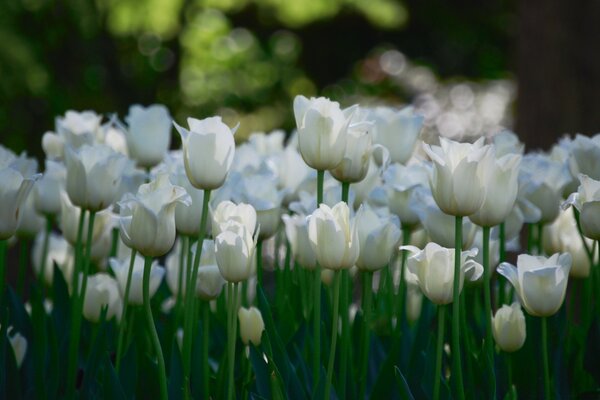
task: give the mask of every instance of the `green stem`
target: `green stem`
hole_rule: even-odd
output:
[[[461,400],[465,400],[465,396],[462,377],[461,353],[460,340],[460,304],[459,300],[460,294],[460,275],[461,263],[462,241],[462,216],[455,216],[455,260],[454,271],[453,292],[452,315],[452,353],[453,365],[452,372],[457,398]]]
[[[349,193],[350,183],[346,182],[342,182],[341,185],[342,192],[341,193],[341,201],[346,202],[344,203],[348,204],[349,197]]]
[[[195,319],[194,310],[195,291],[200,260],[202,252],[203,243],[206,231],[206,226],[208,219],[208,208],[211,192],[210,190],[204,190],[201,220],[196,249],[190,280],[186,282],[185,301],[185,305],[186,311],[184,325],[183,352],[184,388],[184,392],[185,398],[189,398],[190,394],[190,382],[191,360],[192,347],[194,324]]]
[[[483,227],[483,252],[484,286],[484,297],[485,315],[484,317],[486,330],[485,335],[485,345],[488,356],[492,366],[494,365],[494,352],[492,334],[492,325],[491,320],[492,316],[491,299],[491,280],[490,251],[490,227]],[[495,387],[495,382],[492,382],[493,387]],[[495,378],[495,374],[491,374]]]
[[[183,283],[185,278],[187,283],[187,272],[186,263],[187,257],[189,253],[189,246],[190,240],[189,236],[182,236],[181,242],[181,246],[179,260],[179,267],[177,283],[177,289],[175,309],[175,319],[174,323],[176,332],[181,316],[183,297]]]
[[[146,255],[145,259],[143,277],[143,302],[148,332],[149,332],[157,359],[159,376],[160,396],[161,400],[165,400],[168,398],[167,389],[167,382],[165,365],[161,346],[154,322],[151,306],[149,289],[150,283],[150,275],[152,263],[152,257]]]
[[[117,227],[113,228],[111,234],[112,234],[111,243],[110,253],[109,257],[112,258],[116,257],[118,252],[119,240],[119,229],[120,228]]]
[[[510,353],[505,353],[506,365],[507,371],[507,375],[509,392],[510,392],[514,391],[513,382],[512,361],[512,354]],[[516,400],[516,397],[512,397],[515,398]]]
[[[202,358],[204,367],[203,374],[203,398],[206,400],[210,399],[209,380],[210,375],[209,356],[209,346],[210,324],[210,305],[208,301],[203,301],[202,306],[203,318],[202,316],[203,326]]]
[[[339,398],[342,399],[346,398],[346,387],[348,364],[349,351],[351,346],[350,339],[350,328],[348,308],[349,306],[349,299],[350,283],[348,270],[341,270],[341,304],[340,304],[342,328],[341,335],[341,350],[339,380]]]
[[[324,175],[325,171],[321,170],[317,170],[317,209],[319,206],[323,201],[324,180]]]
[[[362,305],[363,315],[363,326],[361,350],[359,382],[359,399],[365,399],[368,369],[368,363],[370,340],[370,324],[372,309],[372,272],[366,271],[362,273],[363,279],[363,295],[362,299],[363,303]]]
[[[535,239],[534,230],[532,226],[533,224],[527,223],[529,224],[526,224],[527,247],[527,254],[533,254],[533,251],[535,247]]]
[[[504,222],[499,225],[499,263],[506,261],[506,237],[505,224]],[[505,304],[504,298],[505,284],[505,279],[498,279],[498,296],[496,299],[496,306],[499,307],[503,304]]]
[[[551,391],[549,366],[548,353],[547,325],[547,317],[542,317],[541,321],[542,333],[542,356],[543,360],[544,380],[544,398],[548,400],[551,399]]]
[[[445,315],[446,305],[438,305],[438,331],[437,335],[436,358],[435,371],[436,377],[434,381],[433,398],[435,400],[439,400],[440,396],[440,387],[442,379],[442,360],[443,352],[445,320]]]
[[[538,253],[539,255],[543,255],[544,254],[543,243],[543,228],[544,224],[541,222],[540,221],[537,225],[538,233],[537,244],[538,242],[537,248],[538,246]]]
[[[84,269],[81,283],[82,285],[82,290],[79,289],[79,277],[82,261],[89,266],[89,253],[87,249],[91,249],[91,245],[93,229],[93,219],[96,213],[90,212],[88,224],[88,234],[87,238],[85,260],[82,260],[83,254],[81,249],[82,245],[83,226],[85,221],[86,210],[81,209],[80,214],[76,244],[76,253],[75,266],[72,278],[72,298],[71,321],[71,332],[69,344],[68,361],[67,374],[66,399],[73,399],[75,391],[75,381],[77,370],[77,365],[81,319],[81,308],[80,303],[83,303],[83,296],[85,296],[85,286],[87,283],[86,266]]]
[[[320,375],[321,359],[321,347],[320,349],[321,330],[321,271],[318,266],[314,271],[314,282],[313,286],[314,294],[313,319],[313,329],[314,349],[313,356],[314,354],[313,365],[313,384],[315,388],[317,387]]]
[[[118,337],[116,355],[116,372],[118,373],[120,369],[121,358],[122,354],[122,347],[124,335],[125,327],[127,323],[127,318],[128,302],[129,294],[134,266],[135,257],[137,253],[136,250],[132,249],[131,252],[130,260],[124,296],[121,321],[118,328]]]
[[[28,250],[27,241],[24,237],[19,240],[19,260],[18,271],[17,288],[17,292],[23,300],[24,294],[25,278],[27,265]],[[42,280],[40,282],[43,288],[46,281]],[[45,275],[40,275],[43,279]]]
[[[340,271],[334,271],[334,278],[333,301],[333,313],[331,335],[331,343],[328,363],[324,399],[329,399],[330,395],[335,357],[338,332],[339,308],[340,287],[341,279]]]
[[[257,241],[256,248],[256,263],[257,281],[257,285],[261,288],[264,286],[262,285],[263,279],[263,274],[262,257],[263,241],[264,240],[260,239]]]
[[[398,299],[397,326],[397,330],[401,335],[401,329],[406,309],[405,303],[406,301],[406,297],[407,285],[405,279],[405,268],[408,252],[407,250],[402,250],[400,270],[400,276],[398,294]],[[402,226],[402,243],[404,247],[410,243],[411,231],[410,227]]]
[[[237,283],[229,283],[229,289],[228,294],[229,298],[228,307],[228,381],[228,390],[227,399],[230,400],[235,397],[234,376],[235,358],[235,351],[237,323],[237,315],[236,311],[237,297]]]

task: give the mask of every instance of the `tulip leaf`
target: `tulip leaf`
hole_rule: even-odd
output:
[[[6,286],[6,290],[8,298],[9,320],[9,325],[13,327],[16,331],[25,337],[29,340],[32,336],[32,326],[30,317],[25,308],[23,302],[17,295],[10,286]]]
[[[414,400],[414,396],[413,396],[409,386],[404,376],[400,370],[397,366],[394,366],[394,370],[397,383],[400,391],[400,395],[402,399],[409,400]]]
[[[117,374],[108,356],[108,352],[104,352],[102,372],[104,378],[102,388],[104,393],[102,397],[106,399],[117,400],[123,400],[128,399],[121,385]]]
[[[126,348],[121,360],[121,366],[118,374],[121,385],[125,393],[128,398],[133,398],[135,393],[138,373],[138,364],[136,363],[137,355],[137,346],[135,342],[133,342]]]
[[[60,380],[60,371],[59,360],[58,339],[51,320],[47,318],[46,323],[46,329],[48,340],[48,350],[49,356],[47,372],[48,372],[47,379],[47,385],[46,389],[47,397],[52,399],[57,397]]]
[[[46,344],[48,336],[46,332],[46,317],[44,307],[42,303],[40,293],[36,285],[32,285],[31,292],[31,302],[33,329],[33,335],[28,343],[30,344],[30,351],[33,355],[34,362],[37,367],[34,371],[35,386],[34,391],[38,398],[44,397],[48,390],[45,387],[46,380],[44,375],[48,369],[46,366]]]
[[[258,349],[252,345],[250,347],[250,360],[256,379],[256,387],[257,393],[260,397],[268,399],[268,398],[272,398],[271,394],[270,385],[270,377],[269,368],[262,356],[262,352]],[[263,332],[263,337],[265,334]]]
[[[19,369],[18,368],[13,350],[7,335],[8,324],[5,317],[4,320],[5,322],[0,329],[0,355],[2,362],[0,366],[1,367],[0,378],[0,398],[7,399],[17,399],[22,398]]]
[[[95,332],[92,339],[91,346],[91,350],[85,365],[85,369],[80,392],[80,396],[83,398],[91,398],[98,389],[95,387],[98,369],[100,368],[100,362],[101,358],[106,351],[105,332],[106,334],[106,319],[107,307],[103,307],[100,317],[100,320],[94,327]]]
[[[600,384],[600,364],[598,361],[598,354],[600,354],[600,326],[597,319],[594,319],[587,334],[586,342],[586,348],[584,358],[584,367],[594,378],[599,386]]]
[[[182,362],[181,355],[177,341],[174,337],[171,348],[170,367],[169,372],[168,387],[168,391],[169,399],[182,399],[184,385],[183,378]],[[193,365],[199,365],[198,363]]]

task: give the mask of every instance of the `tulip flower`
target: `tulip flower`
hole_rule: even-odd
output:
[[[569,157],[568,161],[570,171],[573,177],[577,177],[581,174],[586,175],[595,180],[600,180],[600,135],[597,134],[591,138],[577,133],[574,140],[570,143],[569,150]]]
[[[408,166],[396,163],[389,166],[383,173],[384,187],[387,203],[391,212],[399,217],[403,226],[410,227],[414,227],[420,222],[419,213],[421,202],[416,193],[424,188],[428,188],[429,171],[430,169],[429,165],[425,163],[412,164]]]
[[[128,125],[128,129],[124,129],[127,141],[127,146],[130,157],[137,161],[138,165],[144,168],[149,168],[161,162],[169,148],[171,140],[171,126],[172,120],[168,110],[165,106],[156,104],[148,107],[144,107],[139,105],[134,105],[130,107],[129,112],[125,120]]]
[[[374,142],[382,145],[388,149],[390,153],[391,161],[395,163],[405,164],[410,158],[414,150],[424,120],[423,116],[416,115],[412,107],[407,107],[403,109],[399,110],[387,107],[378,107],[373,109],[369,118],[374,121],[375,129]]]
[[[347,131],[346,146],[343,159],[339,165],[330,171],[332,176],[341,182],[350,183],[355,183],[363,180],[366,176],[369,169],[372,150],[372,135],[370,132],[373,128],[373,124],[366,122],[359,122],[349,126]]]
[[[59,221],[59,226],[65,239],[72,245],[76,246],[79,221],[82,212],[81,208],[74,206],[71,202],[67,193],[63,191],[61,194],[61,209]],[[115,216],[109,209],[96,213],[92,230],[92,243],[96,243],[106,231],[107,226],[113,226]],[[88,229],[88,219],[85,219],[82,231],[87,233]],[[82,235],[81,239],[83,244],[87,244],[87,239],[86,235]]]
[[[26,199],[33,187],[35,181],[42,176],[39,174],[28,176],[24,176],[9,164],[5,167],[0,166],[0,241],[7,239],[14,235],[18,228],[20,220],[20,213]]]
[[[139,305],[143,305],[142,288],[142,283],[144,264],[144,259],[140,256],[135,256],[131,279],[130,290],[125,300],[126,286],[128,277],[130,260],[129,259],[122,261],[112,257],[109,262],[118,284],[120,292],[124,300],[130,304]],[[150,297],[153,297],[161,284],[165,271],[163,267],[158,265],[158,260],[154,260],[151,267],[150,274]]]
[[[174,122],[175,127],[181,136],[185,168],[188,178],[193,186],[199,189],[210,190],[216,189],[223,185],[233,161],[235,149],[234,134],[238,126],[231,129],[223,123],[220,117],[211,117],[201,120],[191,118],[187,120],[190,130],[185,129]]]
[[[245,226],[252,233],[256,230],[257,218],[256,210],[251,205],[244,203],[236,204],[230,201],[224,201],[219,203],[217,207],[212,212],[212,232],[214,239],[224,230],[221,226],[229,221],[235,221]]]
[[[579,175],[580,186],[578,187],[578,191],[570,195],[568,199],[563,203],[562,207],[567,208],[573,206],[579,211],[579,219],[582,231],[585,236],[593,240],[600,240],[600,181],[591,178],[585,175]]]
[[[511,305],[504,305],[498,310],[492,319],[493,335],[496,342],[502,351],[509,352],[514,352],[520,349],[524,344],[526,337],[526,327],[525,318],[519,303],[516,302]]]
[[[171,182],[179,186],[183,187],[190,196],[191,202],[189,205],[181,203],[177,203],[175,210],[175,222],[177,231],[181,234],[194,237],[198,236],[200,228],[199,222],[202,217],[202,205],[204,201],[204,191],[196,188],[192,186],[183,169],[183,164],[175,173],[171,175]]]
[[[222,232],[215,238],[215,254],[218,267],[224,279],[229,282],[236,283],[246,280],[255,272],[255,259],[254,254],[256,246],[257,235],[252,236],[252,232],[244,225],[234,220],[221,225]]]
[[[311,245],[308,232],[308,219],[302,215],[295,215],[291,216],[287,215],[283,215],[282,218],[285,225],[285,230],[287,238],[290,244],[293,256],[297,263],[302,267],[308,269],[315,269],[317,265],[316,253]]]
[[[246,308],[242,307],[238,311],[238,316],[240,328],[240,338],[245,345],[249,345],[250,342],[255,346],[259,346],[261,342],[261,337],[265,327],[261,312],[255,307]]]
[[[452,303],[453,299],[454,265],[454,254],[455,250],[442,247],[435,243],[431,242],[422,250],[414,246],[402,246],[400,250],[407,250],[412,254],[407,261],[408,270],[417,277],[417,282],[426,297],[435,304],[442,305]],[[459,290],[461,292],[465,278],[471,281],[475,281],[480,278],[483,272],[482,266],[473,260],[477,253],[476,249],[461,252],[461,263],[459,283]]]
[[[544,317],[553,315],[558,311],[564,300],[572,258],[569,253],[557,253],[548,258],[541,256],[533,256],[522,254],[518,256],[516,267],[508,263],[502,263],[498,268],[498,272],[510,281],[519,297],[523,306],[530,315]]]
[[[99,322],[101,316],[102,308],[107,307],[106,320],[110,320],[115,316],[120,319],[122,307],[122,300],[117,281],[112,277],[104,272],[87,277],[88,281],[84,297],[83,310],[83,314],[86,319],[92,322]]]
[[[307,165],[319,171],[329,170],[338,166],[343,161],[347,140],[347,130],[350,122],[352,110],[345,112],[341,110],[339,103],[335,102],[323,97],[306,99],[302,94],[295,97],[293,106],[298,132],[298,140],[300,153]]]
[[[167,253],[172,247],[176,237],[175,218],[175,206],[179,203],[190,205],[190,197],[182,187],[172,185],[167,174],[158,175],[157,179],[147,184],[141,185],[136,195],[127,195],[120,203],[120,215],[121,237],[125,243],[145,256],[159,257]]]
[[[355,265],[360,269],[372,271],[380,269],[386,266],[389,262],[394,251],[396,250],[401,234],[398,221],[384,215],[379,215],[368,205],[364,204],[357,213],[355,219],[357,230],[358,241],[360,245],[360,251]]]
[[[52,286],[54,277],[54,264],[62,274],[67,285],[71,286],[71,280],[73,272],[74,260],[72,248],[63,236],[51,233],[48,239],[48,242],[44,272],[42,277],[47,286]],[[32,265],[36,276],[40,276],[43,262],[43,243],[45,239],[45,233],[39,233],[35,239],[32,251]]]
[[[353,266],[358,258],[360,249],[359,245],[358,232],[355,220],[351,221],[347,203],[340,202],[332,208],[323,204],[309,216],[308,230],[309,232],[309,239],[320,265],[325,268],[336,270],[349,268]]]
[[[28,344],[27,340],[24,336],[19,333],[15,331],[14,327],[9,326],[7,330],[7,334],[8,340],[11,346],[16,362],[17,368],[20,368],[24,360],[28,348]]]
[[[104,145],[84,145],[78,149],[66,148],[65,157],[67,170],[66,183],[66,190],[73,204],[84,209],[95,211],[103,210],[111,205],[116,199],[120,182],[121,172],[127,162],[127,158],[121,154]]]
[[[61,209],[61,193],[66,187],[66,167],[61,163],[49,160],[46,160],[46,166],[44,174],[34,187],[33,194],[35,208],[38,213],[46,215],[56,215],[60,213]]]
[[[499,132],[492,137],[492,142],[494,146],[497,158],[501,158],[503,156],[507,154],[513,154],[522,155],[524,151],[524,144],[520,141],[518,137],[514,132],[508,130],[504,130]]]
[[[483,137],[472,144],[455,142],[440,136],[440,146],[424,145],[424,149],[433,161],[433,173],[430,183],[432,194],[439,207],[444,213],[455,216],[468,216],[477,212],[481,207],[485,198],[485,186],[491,183],[485,181],[488,176],[487,171],[493,161],[489,146],[483,144]]]
[[[56,120],[56,133],[52,132],[46,132],[42,138],[42,147],[47,157],[52,160],[59,160],[63,159],[66,147],[70,146],[76,149],[86,144],[91,145],[95,143],[99,134],[102,117],[92,111],[88,111],[78,112],[70,110],[66,112],[64,117],[58,117]]]

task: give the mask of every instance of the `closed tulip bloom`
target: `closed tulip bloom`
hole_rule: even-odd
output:
[[[524,151],[524,144],[520,142],[518,136],[514,132],[507,130],[499,132],[492,137],[492,142],[495,148],[496,153],[496,157],[500,158],[507,154],[515,154],[522,155]]]
[[[35,236],[39,232],[44,229],[45,221],[43,217],[37,213],[34,207],[34,200],[33,195],[30,194],[25,200],[20,208],[18,228],[17,227],[16,236],[21,237],[30,238]]]
[[[43,176],[37,181],[33,191],[34,207],[38,213],[46,215],[56,215],[60,213],[61,207],[61,192],[66,188],[66,168],[63,163],[46,160],[46,167]]]
[[[116,199],[119,188],[122,170],[127,162],[127,158],[121,154],[104,145],[85,145],[76,150],[67,147],[65,153],[67,171],[66,184],[66,190],[73,204],[82,208],[94,211],[98,211],[109,207]]]
[[[377,107],[371,111],[370,119],[374,121],[375,125],[375,135],[374,142],[382,145],[389,150],[391,161],[395,163],[405,164],[411,157],[421,130],[424,117],[414,113],[413,107],[407,107],[400,110],[388,107]]]
[[[15,234],[19,226],[21,209],[24,205],[26,199],[33,187],[35,182],[41,175],[37,174],[25,178],[20,172],[10,166],[0,167],[0,240],[8,239]]]
[[[473,143],[461,143],[440,137],[440,146],[424,145],[424,150],[431,158],[433,162],[433,172],[430,182],[431,191],[438,206],[444,213],[455,216],[470,216],[480,209],[485,199],[485,190],[487,171],[493,156],[490,152],[490,147],[483,144],[483,137]]]
[[[360,270],[374,271],[385,267],[389,262],[398,245],[401,235],[398,220],[394,221],[389,215],[378,215],[368,204],[363,204],[357,213],[355,219],[358,235],[358,241],[360,245],[360,250],[356,265]]]
[[[219,203],[216,208],[212,212],[212,229],[213,237],[216,238],[223,230],[221,226],[231,220],[235,221],[245,226],[250,232],[254,232],[256,230],[257,220],[257,213],[253,206],[245,203],[236,204],[228,200]]]
[[[454,265],[454,258],[455,250],[442,247],[435,243],[429,242],[423,250],[413,246],[401,246],[400,250],[407,250],[412,254],[407,260],[408,270],[416,276],[418,284],[424,294],[429,300],[438,305],[443,305],[451,303],[453,299]],[[459,290],[461,292],[465,278],[471,281],[479,279],[483,273],[483,267],[472,259],[477,253],[477,249],[461,252],[461,266],[460,271]]]
[[[570,195],[566,202],[561,207],[566,208],[573,206],[580,212],[580,223],[583,234],[587,237],[593,240],[600,240],[600,181],[592,179],[586,175],[581,174],[579,177],[580,186],[578,187],[578,191]]]
[[[350,219],[350,212],[348,206],[345,202],[339,202],[332,208],[323,203],[313,213],[309,218],[309,238],[319,264],[324,268],[336,270],[343,269],[347,269],[353,266],[358,258],[360,250],[356,221]]]
[[[421,202],[416,193],[426,187],[428,191],[428,183],[430,168],[426,163],[419,163],[406,166],[397,163],[389,166],[383,174],[383,179],[385,184],[384,188],[387,199],[387,203],[390,210],[393,214],[397,215],[404,226],[413,227],[420,223],[419,212]]]
[[[172,247],[176,237],[175,218],[175,207],[177,203],[190,204],[190,198],[183,187],[171,185],[167,174],[161,174],[153,181],[147,184],[141,185],[136,195],[127,195],[120,203],[120,217],[121,237],[125,243],[145,256],[159,257],[167,253]]]
[[[54,266],[56,265],[58,269],[63,275],[64,280],[69,285],[72,278],[74,262],[73,248],[69,244],[62,236],[51,232],[48,241],[48,250],[46,255],[46,259],[44,275],[44,282],[48,285],[52,285],[54,278]],[[32,267],[37,277],[40,273],[43,250],[43,245],[45,233],[41,232],[36,237],[33,245],[31,257]]]
[[[76,245],[79,220],[82,210],[78,207],[72,204],[67,193],[63,191],[61,195],[61,209],[59,221],[59,226],[65,239],[72,245]],[[94,222],[92,234],[92,243],[98,241],[106,229],[107,225],[113,225],[115,216],[109,209],[97,212]],[[82,232],[87,232],[89,218],[85,218],[84,224]],[[81,240],[84,245],[87,241],[87,235],[83,234]]]
[[[511,306],[504,304],[501,308],[497,310],[496,314],[492,319],[493,335],[497,344],[502,351],[509,352],[514,352],[520,349],[524,344],[526,337],[526,323],[524,315],[518,302],[514,302]]]
[[[56,118],[56,133],[52,132],[46,132],[42,138],[42,147],[48,159],[59,160],[64,157],[65,148],[68,146],[75,148],[79,148],[85,144],[91,145],[95,143],[100,132],[101,123],[102,117],[94,112],[90,111],[77,112],[70,110],[65,113],[65,116]]]
[[[158,164],[162,161],[169,148],[171,140],[171,126],[172,120],[168,110],[165,106],[156,104],[146,107],[135,105],[131,106],[128,114],[125,120],[129,126],[125,131],[129,156],[136,161],[138,165],[144,168],[148,168]]]
[[[221,225],[222,232],[215,239],[215,253],[217,264],[222,275],[225,280],[232,283],[237,283],[249,279],[255,272],[256,267],[255,262],[255,253],[257,234],[253,237],[251,232],[245,225],[233,220]]]
[[[144,267],[144,258],[139,255],[135,257],[131,279],[130,288],[128,295],[128,299],[124,299],[130,304],[139,305],[143,305],[143,290],[142,286]],[[112,257],[109,262],[118,284],[121,295],[124,296],[126,287],[130,261],[129,259],[121,260]],[[158,264],[158,260],[153,260],[150,271],[150,276],[149,293],[151,299],[158,289],[165,273],[164,268]]]
[[[421,224],[429,236],[430,240],[444,247],[451,248],[455,246],[455,218],[443,212],[431,198],[430,193],[423,191],[419,191],[416,197],[420,203],[418,212],[421,220]],[[475,239],[476,227],[468,218],[464,218],[462,222],[462,245],[463,250],[470,249]]]
[[[338,103],[323,97],[309,99],[299,94],[294,100],[293,108],[298,132],[298,141],[300,154],[309,167],[319,170],[330,170],[338,166],[343,161],[346,145],[347,130],[350,122],[351,111],[344,113]]]
[[[565,296],[572,259],[569,253],[557,253],[548,258],[541,256],[532,256],[524,254],[518,256],[516,267],[508,263],[502,263],[498,268],[498,272],[510,281],[519,297],[524,308],[533,316],[546,317],[555,314],[561,306]]]
[[[519,168],[521,160],[521,156],[517,154],[507,154],[499,158],[493,157],[490,167],[485,169],[484,185],[485,197],[481,208],[474,214],[469,217],[474,223],[480,226],[490,227],[501,224],[512,210],[516,200],[519,186],[518,182]]]
[[[363,180],[366,176],[369,169],[372,150],[372,134],[373,124],[366,122],[360,122],[355,124],[350,125],[347,132],[346,142],[346,146],[343,159],[339,165],[331,170],[331,175],[339,181],[349,183],[355,183]]]
[[[285,225],[285,229],[287,240],[289,241],[295,261],[302,267],[308,269],[314,269],[317,265],[317,261],[315,252],[310,242],[308,231],[308,219],[302,215],[296,215],[290,216],[284,214],[282,218]]]
[[[234,134],[237,128],[230,129],[227,125],[222,122],[221,117],[212,117],[201,120],[191,118],[187,120],[190,130],[173,123],[181,136],[185,168],[188,178],[193,186],[199,189],[208,190],[217,189],[223,185],[233,162],[235,147]]]
[[[579,134],[578,133],[570,144],[569,149],[569,157],[568,161],[570,171],[573,177],[577,177],[580,173],[586,175],[593,179],[598,180],[600,179],[600,134],[590,137]]]
[[[83,315],[88,321],[95,322],[100,322],[102,308],[107,307],[106,321],[110,320],[115,316],[120,320],[122,307],[122,299],[117,281],[113,277],[106,273],[98,273],[88,277],[83,307]]]
[[[261,312],[255,307],[246,308],[242,307],[238,311],[238,315],[240,330],[240,338],[245,345],[249,345],[250,342],[255,346],[260,346],[262,333],[265,329],[265,327]]]
[[[187,205],[182,203],[177,203],[175,210],[175,222],[178,233],[189,236],[197,237],[200,229],[200,223],[202,215],[202,208],[204,196],[204,191],[196,188],[190,183],[182,166],[182,168],[172,175],[171,176],[171,182],[179,186],[183,187],[190,196],[191,204]]]

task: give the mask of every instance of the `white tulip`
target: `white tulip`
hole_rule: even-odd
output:
[[[424,149],[433,161],[433,174],[429,184],[434,198],[439,207],[444,213],[455,216],[470,216],[480,209],[485,199],[485,191],[487,172],[493,156],[490,152],[490,147],[483,144],[483,137],[473,143],[461,143],[440,137],[440,146],[424,145]]]
[[[172,120],[168,110],[165,106],[156,104],[146,107],[136,105],[132,105],[126,118],[128,128],[125,132],[130,157],[137,161],[138,165],[145,168],[151,167],[161,162],[169,148],[171,140],[171,126]]]
[[[234,134],[237,129],[237,126],[232,129],[222,122],[221,117],[213,117],[200,120],[188,118],[189,131],[173,122],[181,136],[185,168],[188,178],[194,187],[205,190],[216,189],[223,185],[233,161],[235,150]]]
[[[219,203],[217,207],[212,212],[212,234],[215,239],[223,230],[222,225],[232,220],[244,225],[252,234],[256,229],[257,221],[257,213],[253,206],[245,203],[236,204],[228,200]]]
[[[401,235],[399,227],[399,221],[392,218],[389,214],[380,216],[367,204],[363,204],[357,213],[355,219],[358,235],[358,241],[360,245],[360,250],[356,265],[359,269],[370,271],[374,271],[385,267],[389,262],[398,245]]]
[[[387,168],[383,174],[383,179],[385,184],[384,189],[385,190],[387,203],[391,212],[399,217],[403,225],[409,227],[414,227],[420,222],[419,211],[421,204],[416,192],[426,187],[428,191],[428,182],[430,170],[430,166],[425,163],[418,163],[407,166],[400,164],[394,163]]]
[[[33,187],[35,181],[42,176],[38,174],[25,177],[18,171],[9,165],[5,167],[0,167],[0,240],[8,239],[15,234],[18,228],[20,220],[20,213],[26,199]]]
[[[56,120],[56,133],[52,132],[45,133],[42,138],[42,147],[47,157],[53,160],[58,160],[64,157],[65,148],[68,146],[75,148],[79,148],[85,144],[91,145],[95,143],[100,131],[102,117],[91,111],[78,112],[70,110],[66,112],[64,117],[58,117]]]
[[[86,319],[92,322],[100,322],[101,312],[104,307],[107,307],[106,321],[111,320],[115,315],[119,321],[122,310],[122,300],[117,281],[111,275],[104,273],[98,273],[88,277],[83,307],[83,314]]]
[[[54,274],[54,264],[58,269],[63,275],[65,281],[69,286],[72,278],[74,262],[73,248],[69,244],[63,237],[52,232],[48,239],[48,250],[46,256],[44,279],[45,283],[50,286],[53,284]],[[45,233],[42,232],[37,235],[33,246],[31,258],[33,269],[36,275],[39,276],[41,269],[41,265],[43,249],[43,245]]]
[[[355,221],[350,219],[350,212],[348,206],[345,202],[339,202],[332,208],[323,203],[313,213],[309,218],[308,226],[310,243],[314,250],[318,261],[321,267],[334,270],[347,269],[353,266],[358,258],[360,249],[358,236],[358,232]]]
[[[372,136],[373,124],[366,122],[358,122],[349,126],[347,131],[346,146],[343,158],[340,164],[330,171],[332,176],[341,182],[354,183],[361,181],[365,178],[369,169],[372,150]]]
[[[44,174],[34,187],[33,195],[35,208],[39,214],[54,215],[59,214],[61,209],[61,193],[66,187],[66,168],[63,163],[55,162],[56,161],[46,160],[46,166]]]
[[[145,262],[144,257],[137,255],[134,260],[133,269],[131,279],[130,287],[127,300],[129,304],[139,305],[143,305],[143,277]],[[109,262],[118,284],[121,295],[124,299],[129,269],[131,260],[127,259],[120,260],[112,257]],[[158,289],[162,281],[165,271],[163,267],[158,264],[158,260],[153,260],[150,271],[149,294],[151,299]]]
[[[392,162],[403,164],[409,160],[414,150],[423,122],[423,116],[416,115],[412,107],[407,107],[400,110],[387,107],[378,107],[373,109],[369,118],[375,122],[375,133],[374,142],[382,145],[388,149]]]
[[[60,214],[59,225],[64,237],[71,245],[75,246],[77,241],[77,236],[79,221],[82,209],[72,204],[66,192],[61,192],[61,210]],[[96,213],[92,234],[92,243],[98,241],[106,229],[107,225],[113,226],[115,216],[109,209]],[[87,241],[87,235],[89,218],[85,218],[81,240],[84,245]]]
[[[222,232],[215,239],[215,253],[217,264],[221,273],[225,280],[235,283],[249,279],[255,273],[256,267],[255,253],[257,234],[253,237],[251,231],[244,225],[234,220],[221,225]]]
[[[338,166],[343,161],[346,145],[347,130],[350,122],[351,110],[347,112],[342,111],[338,103],[323,97],[306,99],[302,94],[295,97],[293,106],[298,132],[299,151],[307,165],[317,170],[329,170]]]
[[[240,338],[245,345],[251,343],[255,346],[260,346],[262,333],[265,329],[265,327],[261,312],[255,307],[246,308],[240,307],[238,311],[238,315],[240,330]]]
[[[283,215],[282,218],[285,225],[285,229],[286,235],[291,247],[292,253],[296,262],[302,267],[308,269],[314,269],[317,265],[317,261],[315,252],[311,246],[308,231],[308,219],[302,215],[295,215],[291,216],[287,215]]]
[[[7,334],[12,350],[14,354],[17,367],[20,368],[24,360],[28,348],[28,344],[27,340],[24,336],[17,332],[15,332],[13,327],[9,327]]]
[[[197,237],[200,229],[200,223],[202,216],[202,209],[204,198],[204,191],[196,188],[192,185],[186,175],[182,164],[181,168],[171,175],[171,182],[176,185],[183,187],[190,196],[191,202],[189,205],[178,203],[175,209],[175,222],[178,233],[189,236]]]
[[[407,250],[412,254],[407,260],[408,270],[416,276],[418,284],[425,296],[434,303],[440,305],[450,304],[453,300],[454,264],[455,250],[446,248],[430,241],[423,250],[413,246],[401,246],[399,250]],[[461,252],[461,260],[459,286],[461,292],[465,278],[471,281],[479,279],[483,273],[483,267],[472,259],[477,253],[476,249]]]
[[[155,180],[147,184],[141,185],[136,195],[127,195],[120,203],[120,215],[121,237],[125,243],[145,256],[159,257],[167,253],[172,247],[176,237],[175,218],[175,207],[177,203],[190,204],[190,197],[182,187],[172,185],[167,174],[161,174]]]
[[[492,319],[493,335],[496,342],[502,351],[509,352],[514,352],[520,349],[524,344],[526,337],[526,323],[524,315],[518,302],[514,302],[511,306],[504,304],[501,308],[497,310],[496,314]]]
[[[67,170],[66,183],[66,190],[73,204],[82,208],[94,211],[102,210],[110,206],[117,198],[121,177],[121,173],[127,162],[127,158],[121,154],[104,145],[84,145],[78,149],[65,148],[65,157]]]
[[[571,255],[567,253],[557,253],[548,258],[541,256],[532,256],[524,254],[518,256],[516,267],[508,263],[502,263],[498,268],[498,272],[510,281],[519,297],[522,304],[530,315],[543,317],[550,316],[556,313],[562,305],[565,296],[572,259]]]
[[[600,181],[592,179],[586,175],[581,174],[579,177],[580,184],[577,192],[571,194],[567,200],[562,204],[563,210],[573,205],[580,213],[580,222],[582,231],[585,236],[593,240],[600,240]]]

